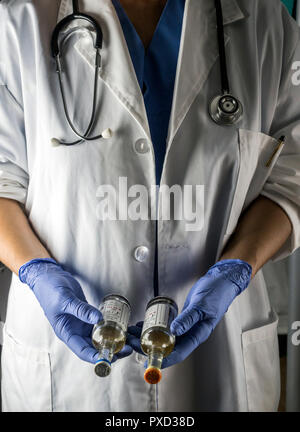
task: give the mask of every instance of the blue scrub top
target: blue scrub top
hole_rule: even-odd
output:
[[[155,154],[156,168],[156,183],[160,185],[160,182],[166,149],[166,142],[172,105],[173,95],[183,19],[185,0],[168,0],[164,8],[154,33],[152,40],[146,50],[138,34],[119,1],[120,0],[112,0],[120,21],[135,70],[136,75],[143,95]]]
[[[291,14],[292,14],[295,3],[296,0],[282,0],[285,5],[288,9],[290,13]]]

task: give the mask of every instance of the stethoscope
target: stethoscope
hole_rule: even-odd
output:
[[[111,137],[112,133],[110,129],[107,129],[99,135],[94,136],[90,136],[95,122],[98,81],[99,70],[101,66],[101,53],[103,37],[101,26],[94,18],[86,14],[80,13],[78,4],[78,0],[72,0],[73,12],[58,23],[53,32],[51,42],[51,52],[56,64],[56,68],[65,116],[70,128],[79,139],[72,142],[67,142],[53,138],[51,141],[54,146],[59,145],[65,145],[69,146],[81,143],[84,141],[92,141],[102,138],[106,139]],[[67,106],[65,93],[63,83],[63,73],[61,65],[61,52],[59,39],[62,32],[73,20],[83,20],[88,22],[92,27],[96,35],[94,43],[95,53],[95,64],[94,83],[92,113],[87,129],[84,133],[80,133],[76,128],[70,118]],[[215,0],[215,4],[217,23],[217,30],[220,62],[221,84],[221,93],[213,98],[209,105],[209,112],[210,116],[214,122],[221,126],[229,126],[234,125],[241,119],[243,112],[243,108],[241,102],[230,93],[230,89],[228,75],[226,59],[223,16],[221,0]]]
[[[215,0],[215,4],[217,23],[218,43],[219,49],[221,84],[221,94],[214,97],[209,105],[209,114],[214,122],[221,126],[233,126],[241,120],[243,113],[243,107],[240,101],[234,96],[230,92],[225,46],[223,15],[221,3],[221,0]]]
[[[112,133],[110,129],[107,129],[100,134],[92,137],[90,136],[96,117],[96,105],[99,70],[101,66],[101,52],[103,37],[102,30],[99,24],[94,18],[79,11],[78,0],[72,0],[73,9],[73,13],[67,16],[57,24],[53,32],[51,42],[51,52],[56,64],[56,70],[58,77],[61,96],[66,119],[72,131],[79,139],[72,142],[66,142],[53,137],[51,141],[53,146],[64,145],[69,146],[82,143],[84,141],[91,141],[103,138],[105,139],[110,138]],[[95,32],[96,36],[94,44],[95,52],[95,67],[94,78],[93,101],[91,118],[85,133],[79,133],[70,118],[67,106],[62,76],[61,57],[61,51],[59,41],[60,34],[73,20],[83,20],[88,22],[92,27]]]

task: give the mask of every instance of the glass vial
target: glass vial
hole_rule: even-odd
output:
[[[157,384],[162,378],[161,369],[163,358],[168,356],[173,350],[175,343],[175,336],[171,333],[170,328],[171,323],[176,317],[178,313],[178,308],[176,303],[171,298],[161,296],[153,298],[147,305],[144,322],[141,335],[141,347],[143,351],[148,357],[148,366],[144,374],[144,380],[150,384]]]
[[[92,342],[94,346],[99,352],[99,358],[95,366],[95,373],[101,377],[105,377],[109,375],[111,371],[111,362],[114,354],[118,353],[124,346],[126,341],[126,335],[131,309],[129,302],[126,298],[120,295],[112,294],[103,298],[102,302],[100,305],[99,309],[102,314],[103,320],[96,324],[93,329],[92,336]]]

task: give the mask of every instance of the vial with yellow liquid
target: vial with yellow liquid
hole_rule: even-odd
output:
[[[176,317],[178,313],[178,308],[176,303],[171,298],[163,296],[159,296],[154,298],[147,304],[144,322],[141,335],[141,347],[143,351],[148,357],[148,366],[144,374],[144,380],[150,384],[156,384],[162,379],[161,368],[163,358],[167,357],[172,351],[175,345],[175,336],[171,333],[170,328],[171,323]]]
[[[103,298],[102,302],[99,307],[99,309],[103,316],[103,320],[96,324],[93,329],[92,336],[92,342],[94,346],[99,352],[99,358],[95,366],[95,373],[100,377],[105,377],[109,375],[111,371],[111,362],[114,354],[118,353],[124,346],[126,341],[126,336],[131,309],[129,302],[125,297],[116,294],[112,294]]]

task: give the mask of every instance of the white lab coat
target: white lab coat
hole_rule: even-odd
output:
[[[146,304],[153,296],[153,273],[155,241],[155,220],[100,221],[97,217],[97,188],[104,184],[118,186],[119,177],[128,177],[128,186],[140,184],[149,189],[155,182],[154,154],[143,99],[117,15],[110,1],[82,0],[82,10],[96,17],[102,25],[104,37],[99,88],[100,99],[96,130],[100,132],[109,127],[114,133],[108,141],[88,142],[72,147],[51,147],[50,138],[75,139],[65,122],[57,79],[49,48],[51,33],[56,23],[71,11],[71,0],[21,0],[16,2],[2,2],[0,7],[1,35],[0,152],[1,156],[0,195],[14,199],[22,203],[35,231],[55,259],[79,280],[89,303],[97,307],[105,294],[116,292],[125,295],[132,305],[131,324],[143,319]],[[244,106],[244,118],[238,126],[220,128],[208,116],[208,101],[220,91],[220,75],[214,4],[213,0],[187,0],[186,4],[162,184],[205,185],[205,220],[203,230],[187,232],[185,221],[159,221],[158,232],[159,267],[159,294],[171,296],[178,304],[180,310],[192,285],[219,258],[222,248],[237,225],[241,212],[261,193],[285,209],[293,225],[293,233],[273,259],[279,260],[291,254],[300,244],[300,114],[299,110],[300,88],[291,85],[291,64],[300,57],[299,31],[278,0],[223,0],[228,66],[233,94],[240,98]],[[10,287],[2,357],[2,402],[4,411],[230,411],[276,411],[280,392],[276,313],[271,308],[262,272],[258,272],[246,291],[236,299],[209,339],[195,350],[184,362],[163,371],[163,379],[157,387],[146,384],[143,379],[143,362],[134,354],[115,363],[111,375],[103,380],[95,376],[92,365],[79,360],[55,335],[33,293],[14,276]],[[88,123],[92,97],[94,54],[89,33],[80,30],[66,38],[64,67],[69,76],[68,101],[72,118],[82,131]],[[265,165],[283,133],[288,140],[268,169]],[[135,260],[135,249],[141,245],[149,248],[149,256],[142,262]],[[135,145],[141,138],[150,150],[145,152]]]
[[[300,271],[297,258],[293,256],[281,261],[273,263],[272,261],[268,262],[263,268],[263,272],[271,302],[279,317],[278,333],[282,335],[287,335],[289,328],[289,290],[293,282],[291,278],[291,272],[295,269],[295,274]],[[299,26],[300,26],[300,1],[298,1],[296,19]],[[293,297],[293,293],[290,301],[294,304]]]

